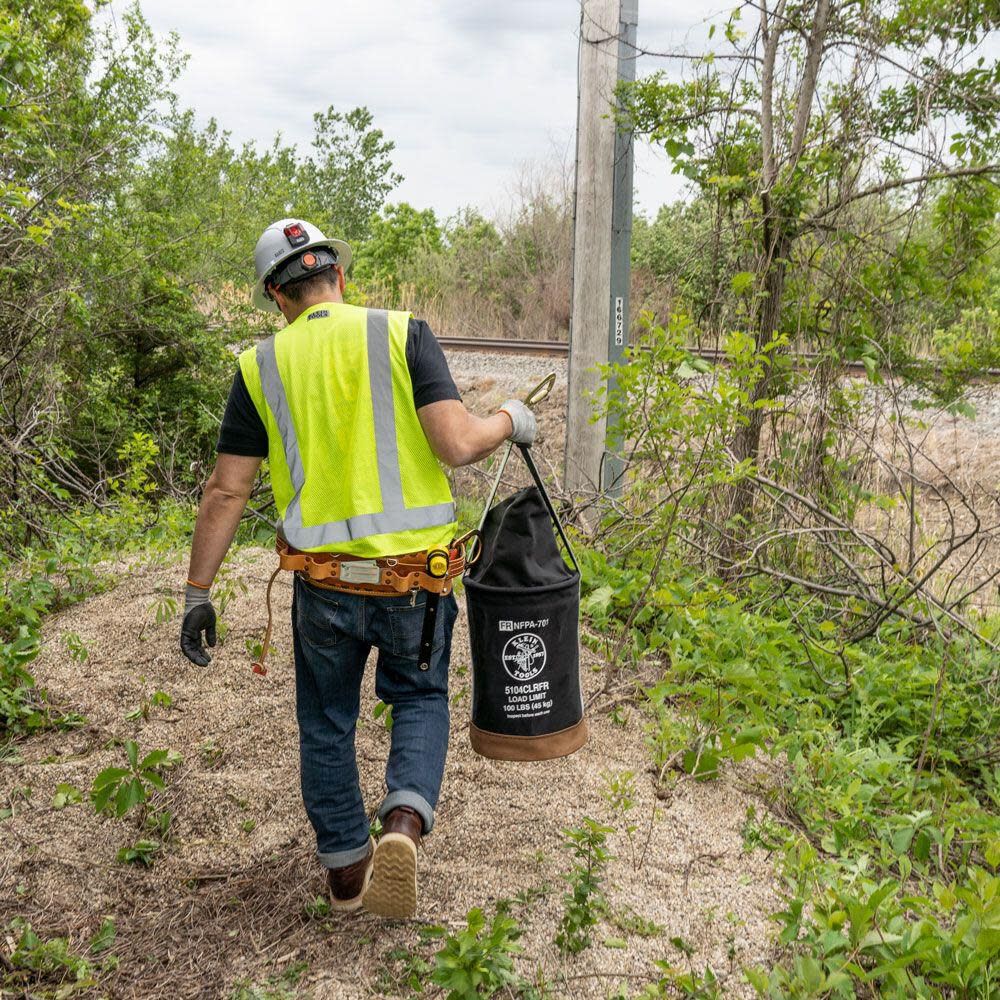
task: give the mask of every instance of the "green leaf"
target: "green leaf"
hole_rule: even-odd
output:
[[[748,290],[755,282],[755,277],[754,273],[745,271],[734,274],[731,279],[731,287],[733,292],[738,295],[742,294]]]
[[[144,757],[140,765],[132,764],[136,769],[144,771],[150,770],[162,765],[167,761],[169,755],[169,751],[164,749],[159,749],[151,752]]]
[[[137,777],[122,783],[115,797],[115,814],[120,817],[124,815],[135,805],[145,800],[146,796],[142,783]]]
[[[105,918],[96,934],[92,939],[90,943],[89,949],[92,954],[99,954],[111,948],[114,942],[116,934],[116,926],[114,920],[110,918]]]
[[[699,752],[693,749],[686,750],[682,758],[682,767],[685,773],[692,776],[701,781],[712,780],[718,776],[719,768],[719,757],[716,751],[706,747]]]
[[[52,801],[52,806],[59,811],[69,805],[80,803],[82,800],[82,792],[75,786],[68,783],[61,783],[57,785],[56,792]]]

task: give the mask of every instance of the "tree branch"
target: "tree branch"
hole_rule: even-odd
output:
[[[829,206],[807,219],[800,228],[799,232],[804,231],[820,220],[853,202],[917,184],[963,177],[981,176],[991,174],[1000,174],[1000,164],[991,163],[972,167],[957,168],[950,170],[933,171],[920,175],[888,181],[876,186],[850,195]]]

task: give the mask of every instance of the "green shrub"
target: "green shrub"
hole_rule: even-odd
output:
[[[748,846],[777,850],[785,887],[783,908],[776,916],[781,952],[772,970],[750,970],[755,989],[768,997],[850,997],[864,989],[882,997],[986,997],[997,988],[1000,953],[1000,828],[997,772],[995,658],[987,648],[964,636],[929,639],[910,625],[887,623],[872,640],[827,650],[807,637],[823,633],[823,608],[809,599],[767,601],[751,587],[737,597],[716,580],[696,581],[684,567],[649,594],[637,615],[628,604],[634,593],[633,573],[650,555],[633,555],[627,569],[594,552],[583,553],[585,604],[596,628],[629,628],[631,645],[663,663],[662,677],[643,691],[649,747],[661,778],[668,767],[708,781],[731,762],[762,750],[783,757],[781,787],[762,787],[763,800],[775,803],[777,814],[796,818],[793,827],[751,817],[743,831]],[[1000,621],[981,620],[983,634],[995,636]]]
[[[606,906],[602,887],[604,871],[611,856],[604,846],[608,835],[613,829],[585,816],[582,827],[563,829],[564,845],[574,863],[564,877],[569,886],[569,892],[563,895],[563,912],[554,941],[564,953],[576,954],[591,944],[590,930],[596,925]]]

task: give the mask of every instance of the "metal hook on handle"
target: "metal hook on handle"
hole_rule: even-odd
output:
[[[539,383],[534,387],[528,395],[525,401],[526,405],[533,406],[542,401],[548,396],[554,385],[556,377],[556,373],[552,371]]]

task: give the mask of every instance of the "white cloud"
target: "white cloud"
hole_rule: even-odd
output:
[[[191,61],[177,88],[183,103],[194,108],[201,122],[213,117],[239,141],[268,145],[278,131],[305,151],[312,135],[312,114],[333,104],[339,111],[366,104],[379,127],[397,144],[393,162],[406,179],[393,196],[447,215],[469,203],[488,211],[502,209],[509,186],[523,163],[550,161],[554,150],[571,150],[575,125],[578,6],[573,0],[408,0],[348,0],[327,4],[298,0],[201,3],[143,0],[143,12],[158,35],[176,30]],[[639,45],[657,49],[702,38],[708,7],[676,0],[639,0]],[[639,148],[635,183],[640,205],[650,212],[681,189],[662,157]],[[638,60],[639,73],[655,68],[647,59]]]

